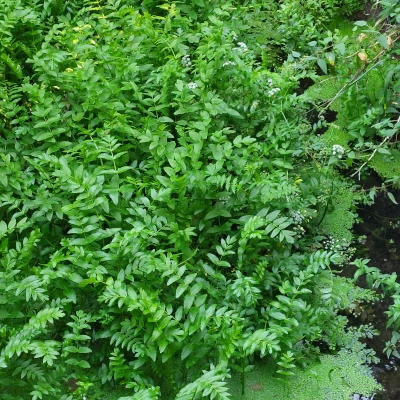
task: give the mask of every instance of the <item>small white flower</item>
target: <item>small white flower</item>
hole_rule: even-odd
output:
[[[250,107],[250,111],[253,112],[255,111],[259,103],[260,102],[256,100],[254,101],[253,101]]]
[[[186,55],[182,57],[181,63],[183,67],[189,67],[193,64],[191,64],[190,56],[188,55]]]
[[[233,50],[236,51],[241,52],[239,53],[244,53],[249,50],[248,49],[247,45],[243,42],[239,42],[236,44],[240,47],[234,47]]]
[[[271,89],[269,92],[268,90],[268,94],[270,97],[273,96],[280,91],[280,88],[275,88]]]
[[[234,62],[230,61],[225,61],[222,65],[222,67],[234,66],[235,64]]]
[[[296,210],[291,212],[291,217],[293,218],[294,222],[296,225],[300,225],[303,222],[304,218],[300,211]],[[302,229],[301,227],[298,229]]]
[[[190,89],[194,89],[198,88],[198,86],[195,82],[191,82],[187,84],[187,87]]]
[[[335,144],[335,145],[332,146],[332,154],[338,156],[338,158],[341,158],[345,151],[345,149],[340,145]]]
[[[272,79],[270,78],[268,78],[267,81],[269,86],[271,86],[273,83]]]

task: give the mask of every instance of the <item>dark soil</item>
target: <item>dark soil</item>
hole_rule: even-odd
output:
[[[366,242],[363,247],[361,257],[370,259],[370,266],[378,267],[383,273],[387,274],[398,273],[400,270],[400,205],[396,205],[389,199],[385,193],[381,193],[376,199],[372,206],[359,209],[359,215],[364,221],[356,226],[356,231],[360,234],[366,236]],[[369,341],[368,345],[375,350],[377,355],[381,361],[378,365],[373,368],[378,380],[385,388],[385,392],[375,396],[373,400],[396,400],[400,399],[400,360],[395,358],[388,359],[384,352],[385,342],[389,341],[391,337],[391,330],[386,329],[387,318],[385,312],[391,303],[390,295],[381,302],[375,305],[371,315],[371,323],[379,330],[380,335]],[[398,202],[400,203],[400,191],[391,190]],[[353,275],[351,269],[348,269],[346,275]],[[366,286],[366,283],[361,280],[359,285]],[[371,179],[376,179],[376,177],[371,176]]]
[[[378,20],[379,18],[379,14],[380,14],[382,10],[380,6],[374,2],[374,3],[367,2],[365,6],[364,10],[358,11],[352,14],[350,19],[355,21],[373,19]]]

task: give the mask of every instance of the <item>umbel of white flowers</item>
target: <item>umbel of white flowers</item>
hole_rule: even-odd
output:
[[[236,51],[241,52],[239,53],[244,53],[248,51],[248,49],[247,45],[243,42],[239,42],[237,43],[238,47],[234,47],[233,50]]]
[[[273,96],[280,91],[280,88],[274,88],[269,91],[268,92],[268,96],[271,96],[269,97]]]
[[[182,65],[182,66],[187,68],[191,66],[192,64],[191,65],[191,60],[189,55],[184,55],[186,56],[183,56],[181,61]]]
[[[235,65],[235,63],[231,61],[225,61],[222,65],[222,67],[233,66]]]
[[[187,87],[190,89],[194,89],[198,88],[198,86],[195,82],[191,82],[187,84]]]
[[[335,144],[335,145],[332,146],[332,153],[335,157],[336,154],[338,158],[341,158],[345,151],[345,149],[340,145]]]

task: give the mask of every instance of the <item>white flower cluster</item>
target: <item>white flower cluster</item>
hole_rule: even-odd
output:
[[[242,42],[239,42],[237,43],[238,47],[234,47],[233,50],[236,51],[241,52],[239,53],[244,53],[248,51],[248,48],[246,44]]]
[[[256,110],[259,104],[259,101],[255,100],[256,101],[253,101],[250,107],[250,111],[253,112]]]
[[[187,84],[187,87],[190,89],[194,89],[198,88],[198,86],[195,82],[191,82]]]
[[[231,198],[230,196],[224,196],[226,197],[222,197],[218,200],[224,205],[227,205],[228,201],[229,202]]]
[[[298,225],[296,226],[295,226],[293,230],[294,230],[299,238],[300,238],[305,235],[305,230],[302,226]]]
[[[335,145],[332,146],[332,153],[335,157],[336,154],[338,158],[341,158],[345,151],[345,149],[340,145],[335,144]]]
[[[238,39],[236,32],[233,31],[231,32],[232,36],[232,41],[237,41]]]
[[[342,240],[333,238],[334,237],[330,236],[325,240],[323,242],[325,250],[337,251],[338,252],[342,251],[347,250],[351,243],[347,239],[343,238]]]
[[[234,66],[235,64],[234,62],[230,61],[225,61],[222,65],[222,67]]]
[[[339,255],[340,259],[337,265],[342,265],[350,261],[354,255],[356,248],[351,246],[351,240],[343,238],[344,239],[336,239],[329,235],[328,239],[324,240],[323,243],[324,249],[329,251],[333,251]]]
[[[280,91],[280,88],[272,88],[272,89],[268,91],[268,96],[271,97],[273,96]],[[273,85],[273,80],[270,78],[267,79],[268,86],[272,87],[271,86]]]
[[[269,91],[268,92],[268,96],[271,97],[273,96],[280,91],[280,88],[274,88]]]
[[[292,211],[291,214],[292,219],[293,217],[294,222],[296,225],[300,225],[303,221],[304,220],[304,216],[302,215],[300,211]]]
[[[187,67],[185,68],[191,67],[192,63],[191,65],[191,60],[189,55],[185,55],[184,57],[183,55],[181,62],[183,67]]]

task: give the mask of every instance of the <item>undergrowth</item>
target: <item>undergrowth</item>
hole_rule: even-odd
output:
[[[354,393],[369,395],[379,389],[367,366],[378,359],[361,341],[376,332],[368,326],[356,331],[349,328],[344,314],[376,300],[371,291],[357,289],[353,281],[340,279],[336,270],[352,260],[357,204],[371,202],[373,197],[342,172],[350,168],[353,175],[363,176],[373,166],[391,186],[397,184],[398,174],[382,172],[396,155],[398,70],[391,57],[396,53],[396,10],[388,14],[384,33],[369,22],[355,24],[355,37],[328,30],[329,23],[362,7],[361,1],[256,2],[194,1],[184,3],[148,1],[94,1],[0,0],[0,146],[0,322],[0,386],[4,400],[72,399],[228,399],[247,388],[245,381],[254,365],[255,383],[271,389],[266,396],[290,394],[340,399]],[[327,109],[338,114],[334,122],[323,121]],[[333,354],[320,354],[319,342],[327,343]],[[302,94],[302,82],[311,80],[316,83]],[[319,114],[318,122],[309,120],[310,109]],[[399,315],[391,309],[392,324],[397,325]]]

